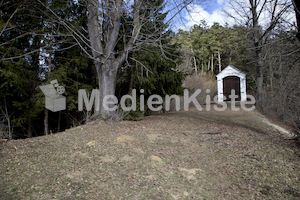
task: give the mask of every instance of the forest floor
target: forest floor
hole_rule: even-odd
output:
[[[57,134],[29,139],[10,141],[0,146],[0,199],[92,199],[157,200],[180,199],[300,199],[300,149],[295,140],[285,140],[283,135],[276,129],[265,122],[265,117],[256,111],[247,112],[243,111],[236,112],[229,110],[223,112],[209,111],[198,111],[192,108],[189,112],[180,111],[146,117],[142,121],[134,122],[127,121],[115,122],[92,121],[85,125],[73,128]]]

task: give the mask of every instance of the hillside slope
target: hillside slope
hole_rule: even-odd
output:
[[[249,112],[242,111],[236,112],[228,110],[224,112],[191,110],[187,112],[173,112],[162,115],[154,115],[137,122],[104,122],[94,121],[80,127],[73,128],[58,134],[24,140],[10,141],[1,146],[0,188],[0,199],[156,199],[294,199],[300,199],[300,164],[299,149],[293,141],[283,139],[279,132],[264,122],[264,117],[255,111]]]

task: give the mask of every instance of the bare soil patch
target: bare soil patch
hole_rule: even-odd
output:
[[[10,141],[0,146],[0,199],[154,199],[294,199],[300,199],[300,165],[299,146],[293,141],[284,139],[280,132],[264,122],[264,117],[255,111],[249,112],[242,111],[236,112],[228,110],[223,112],[209,111],[198,111],[193,109],[188,112],[172,112],[161,115],[150,116],[139,122],[104,122],[94,121],[80,127],[73,128],[59,134],[23,140]]]

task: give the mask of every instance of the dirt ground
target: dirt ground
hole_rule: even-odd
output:
[[[300,160],[299,147],[295,141],[283,139],[283,135],[275,129],[264,122],[264,117],[256,111],[248,112],[242,111],[236,112],[229,110],[223,112],[209,111],[198,111],[194,109],[188,112],[172,112],[161,115],[150,116],[139,122],[112,122],[94,121],[82,126],[73,128],[58,134],[22,140],[10,141],[0,146],[0,199],[94,199],[108,200],[113,199],[144,200],[191,199],[300,199]]]

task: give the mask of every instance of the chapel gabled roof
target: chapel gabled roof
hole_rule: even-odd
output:
[[[241,76],[245,76],[245,73],[241,71],[241,70],[236,67],[232,65],[227,66],[225,69],[224,69],[218,74],[215,76],[220,77],[225,75],[223,74],[230,73],[230,75],[234,75],[235,74]]]

